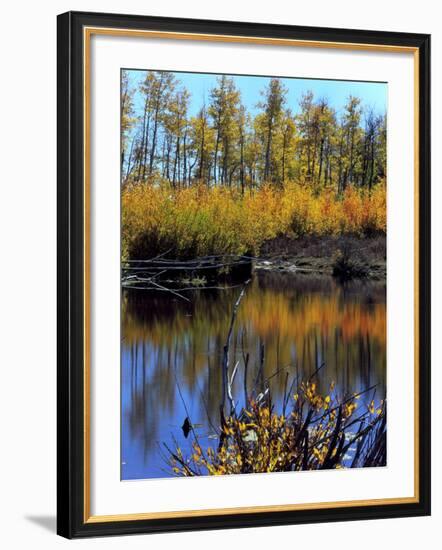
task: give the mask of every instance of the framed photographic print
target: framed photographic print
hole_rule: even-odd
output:
[[[429,35],[71,12],[58,16],[58,533],[67,538],[119,534],[425,515],[430,513],[430,43]]]

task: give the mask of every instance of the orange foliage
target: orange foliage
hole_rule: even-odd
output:
[[[315,194],[311,188],[288,182],[282,190],[266,184],[257,189],[247,190],[243,195],[239,190],[224,186],[208,187],[201,184],[186,188],[174,190],[167,184],[139,184],[126,187],[122,192],[123,256],[139,259],[169,250],[172,256],[189,258],[211,254],[258,254],[262,243],[279,235],[299,236],[308,234],[321,235],[336,235],[344,233],[352,233],[363,235],[386,231],[386,186],[382,181],[370,191],[348,187],[341,197],[327,188]]]

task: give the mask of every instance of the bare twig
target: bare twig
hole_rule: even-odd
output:
[[[223,392],[221,404],[221,409],[224,410],[225,399],[228,391],[228,382],[229,360],[229,352],[231,340],[233,329],[237,314],[238,309],[245,292],[247,286],[250,282],[250,279],[245,282],[241,291],[233,307],[229,328],[227,336],[226,342],[223,349],[222,372],[223,380]],[[234,405],[231,401],[231,408],[233,413]]]

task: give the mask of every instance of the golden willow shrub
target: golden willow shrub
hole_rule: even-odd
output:
[[[188,476],[238,474],[327,469],[338,469],[344,467],[384,466],[386,462],[386,407],[382,400],[376,408],[374,401],[360,408],[357,394],[341,402],[332,396],[333,385],[328,396],[319,395],[315,382],[310,382],[300,384],[299,393],[293,395],[292,410],[287,416],[275,413],[270,403],[260,405],[254,400],[238,416],[234,414],[225,418],[220,429],[219,444],[217,448],[209,447],[204,449],[197,434],[193,432],[192,453],[187,458],[179,446],[173,450],[167,448],[169,465],[176,476]]]
[[[150,183],[127,186],[122,193],[122,220],[123,258],[145,259],[167,251],[170,257],[186,259],[213,254],[252,254],[257,255],[263,242],[280,235],[296,237],[303,235],[336,235],[344,233],[363,235],[386,231],[386,185],[382,182],[369,191],[349,187],[340,197],[327,188],[315,194],[309,187],[288,182],[283,189],[268,185],[241,193],[238,189],[225,186],[209,187],[200,185],[174,190],[168,183],[156,184]]]

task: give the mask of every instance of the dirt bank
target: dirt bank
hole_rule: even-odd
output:
[[[275,270],[291,272],[308,272],[328,274],[344,278],[368,278],[383,281],[386,277],[386,235],[378,235],[371,237],[361,237],[353,235],[345,236],[306,236],[297,239],[284,236],[273,239],[264,243],[259,258],[255,265],[256,270]]]

